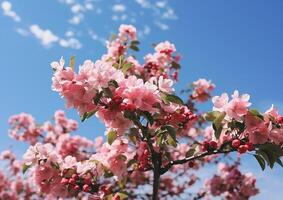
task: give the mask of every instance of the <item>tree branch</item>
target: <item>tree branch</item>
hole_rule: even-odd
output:
[[[166,167],[161,168],[161,175],[166,173],[172,166],[186,163],[190,161],[192,161],[202,158],[206,156],[218,154],[224,154],[229,153],[235,151],[235,150],[231,149],[233,150],[223,150],[220,148],[219,150],[209,151],[206,152],[201,154],[189,157],[187,157],[183,159],[171,161],[166,165],[164,166]]]

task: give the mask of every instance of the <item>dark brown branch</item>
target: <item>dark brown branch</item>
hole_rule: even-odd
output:
[[[171,167],[175,165],[184,164],[188,162],[193,161],[198,159],[203,158],[210,155],[220,154],[224,154],[229,153],[235,151],[235,150],[231,149],[233,150],[225,150],[227,151],[220,149],[219,150],[209,151],[206,152],[201,154],[189,157],[187,157],[183,159],[178,160],[170,161],[165,167],[161,168],[161,175],[166,173]]]

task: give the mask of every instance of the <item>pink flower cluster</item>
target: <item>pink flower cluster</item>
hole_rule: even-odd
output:
[[[191,98],[199,102],[206,102],[210,97],[211,92],[214,90],[215,86],[212,82],[205,79],[200,79],[192,83],[193,92],[192,93]]]
[[[245,117],[245,119],[247,127],[244,134],[248,135],[249,141],[253,143],[254,144],[262,144],[271,141],[278,145],[282,145],[283,143],[283,127],[282,129],[283,123],[283,116],[280,115],[277,109],[273,106],[263,114],[263,119],[256,116],[252,115],[252,113],[248,113]]]
[[[215,86],[211,81],[200,79],[192,83],[192,90],[184,90],[192,93],[186,103],[174,93],[174,84],[178,79],[180,57],[176,52],[175,45],[167,41],[155,45],[154,53],[145,55],[143,65],[133,56],[128,54],[131,50],[138,51],[137,29],[130,25],[121,25],[117,36],[107,42],[107,53],[95,62],[86,59],[76,72],[72,57],[69,66],[65,66],[64,58],[50,64],[54,71],[52,79],[52,89],[65,99],[67,108],[75,108],[83,121],[93,116],[99,118],[106,127],[106,143],[102,136],[92,140],[71,133],[77,130],[78,122],[67,118],[62,110],[56,111],[52,120],[38,124],[31,115],[23,113],[11,117],[9,135],[16,140],[27,142],[31,145],[23,156],[23,161],[19,161],[11,151],[5,151],[0,154],[0,159],[8,165],[7,170],[0,171],[0,199],[23,199],[27,200],[38,199],[52,200],[59,199],[99,200],[106,199],[118,200],[133,199],[172,199],[183,198],[200,199],[218,196],[224,199],[233,200],[249,199],[259,193],[255,178],[249,173],[243,174],[239,169],[239,156],[233,165],[219,164],[219,173],[205,183],[205,187],[198,193],[193,193],[189,190],[199,179],[197,170],[209,163],[216,164],[232,152],[246,153],[248,151],[252,153],[263,169],[268,165],[272,168],[275,163],[282,165],[281,159],[283,143],[283,118],[273,106],[264,113],[250,109],[249,94],[240,95],[238,91],[234,92],[230,100],[227,93],[212,98],[213,111],[201,115],[195,104],[208,101]],[[154,185],[153,191],[148,192],[148,187]],[[21,170],[28,175],[23,176]],[[211,126],[205,127],[211,121]],[[231,155],[230,160],[236,160]]]
[[[150,112],[152,115],[156,113],[162,113],[165,108],[167,112],[173,113],[179,109],[184,110],[186,107],[181,108],[174,104],[166,105],[163,101],[163,95],[174,92],[173,85],[173,80],[168,76],[174,68],[171,66],[174,59],[172,57],[174,52],[176,51],[175,46],[167,41],[159,44],[155,47],[156,53],[145,56],[145,62],[144,66],[139,65],[138,63],[132,56],[126,57],[126,49],[132,47],[126,44],[136,41],[136,32],[135,28],[129,25],[121,25],[120,29],[119,37],[113,40],[108,42],[108,53],[99,60],[94,63],[88,60],[81,65],[78,74],[70,67],[64,67],[64,60],[62,59],[58,62],[50,63],[55,72],[52,81],[52,89],[60,93],[60,95],[66,99],[67,108],[74,107],[82,117],[87,114],[97,112],[96,114],[104,123],[107,129],[117,131],[119,135],[123,134],[132,126],[132,122],[123,115],[123,111],[132,111],[139,110],[145,112]],[[185,127],[188,119],[181,120]],[[124,66],[131,68],[125,71]],[[154,70],[148,67],[154,65]],[[188,116],[192,114],[187,111]]]
[[[216,196],[221,196],[225,199],[230,200],[237,200],[248,199],[253,196],[254,196],[259,193],[258,187],[257,189],[255,185],[256,184],[256,180],[254,176],[250,173],[248,173],[244,174],[239,171],[238,166],[237,164],[231,165],[231,166],[221,163],[218,167],[219,171],[219,175],[214,175],[211,179],[206,181],[206,188],[211,195]]]
[[[35,144],[39,135],[40,135],[40,129],[36,126],[34,118],[30,115],[25,113],[22,113],[18,115],[11,116],[9,120],[9,123],[12,128],[9,132],[10,137],[20,141],[29,141],[31,145],[32,144]]]
[[[239,96],[239,92],[238,91],[234,91],[234,95],[233,93],[232,98],[229,102],[229,98],[227,93],[224,93],[220,96],[216,96],[212,98],[212,101],[214,105],[213,110],[215,111],[226,112],[227,116],[227,117],[236,119],[237,120],[241,120],[241,117],[248,113],[248,107],[252,104],[249,102],[250,96],[247,94],[245,94],[241,96]]]
[[[0,156],[0,160],[4,161],[9,164],[7,165],[10,167],[5,169],[7,170],[0,171],[0,199],[14,200],[23,199],[29,199],[33,196],[35,192],[32,183],[30,179],[23,179],[20,175],[21,170],[22,166],[21,167],[21,162],[17,160],[15,156],[11,151],[7,150],[2,152]],[[7,172],[8,170],[10,174],[4,174],[4,172]]]

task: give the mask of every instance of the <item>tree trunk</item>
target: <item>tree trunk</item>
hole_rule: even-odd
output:
[[[154,175],[153,186],[153,193],[152,200],[159,200],[158,194],[160,182],[160,178],[161,174],[160,175],[161,159],[160,154],[157,153],[152,156],[153,160],[154,169],[153,171]]]

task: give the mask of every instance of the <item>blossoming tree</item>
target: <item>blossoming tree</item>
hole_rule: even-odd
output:
[[[9,134],[12,138],[31,144],[20,162],[10,150],[2,152],[1,157],[10,167],[0,173],[0,199],[105,199],[109,200],[138,199],[207,199],[218,196],[230,200],[245,200],[259,193],[255,178],[249,173],[243,173],[239,170],[241,154],[247,154],[256,159],[263,171],[267,165],[272,168],[275,164],[283,165],[281,161],[283,138],[283,118],[273,106],[264,113],[250,108],[249,95],[241,95],[236,90],[230,99],[227,93],[212,98],[213,107],[211,112],[203,113],[197,110],[197,104],[210,100],[215,85],[203,78],[192,83],[191,88],[183,91],[188,97],[185,102],[174,93],[174,85],[178,80],[180,56],[176,52],[175,46],[167,41],[155,45],[153,54],[145,55],[143,65],[130,53],[139,50],[136,29],[130,25],[121,25],[118,36],[107,42],[107,53],[95,62],[87,60],[75,71],[74,58],[70,59],[69,65],[65,66],[64,59],[51,63],[54,74],[52,80],[52,89],[65,99],[67,107],[77,109],[82,121],[97,116],[106,126],[106,141],[100,136],[93,141],[80,136],[75,136],[70,133],[77,130],[77,122],[66,117],[63,111],[56,111],[53,120],[38,124],[31,115],[24,113],[10,117],[11,128]],[[198,170],[208,165],[218,165],[218,173],[208,178],[198,191],[190,189],[199,182]]]

